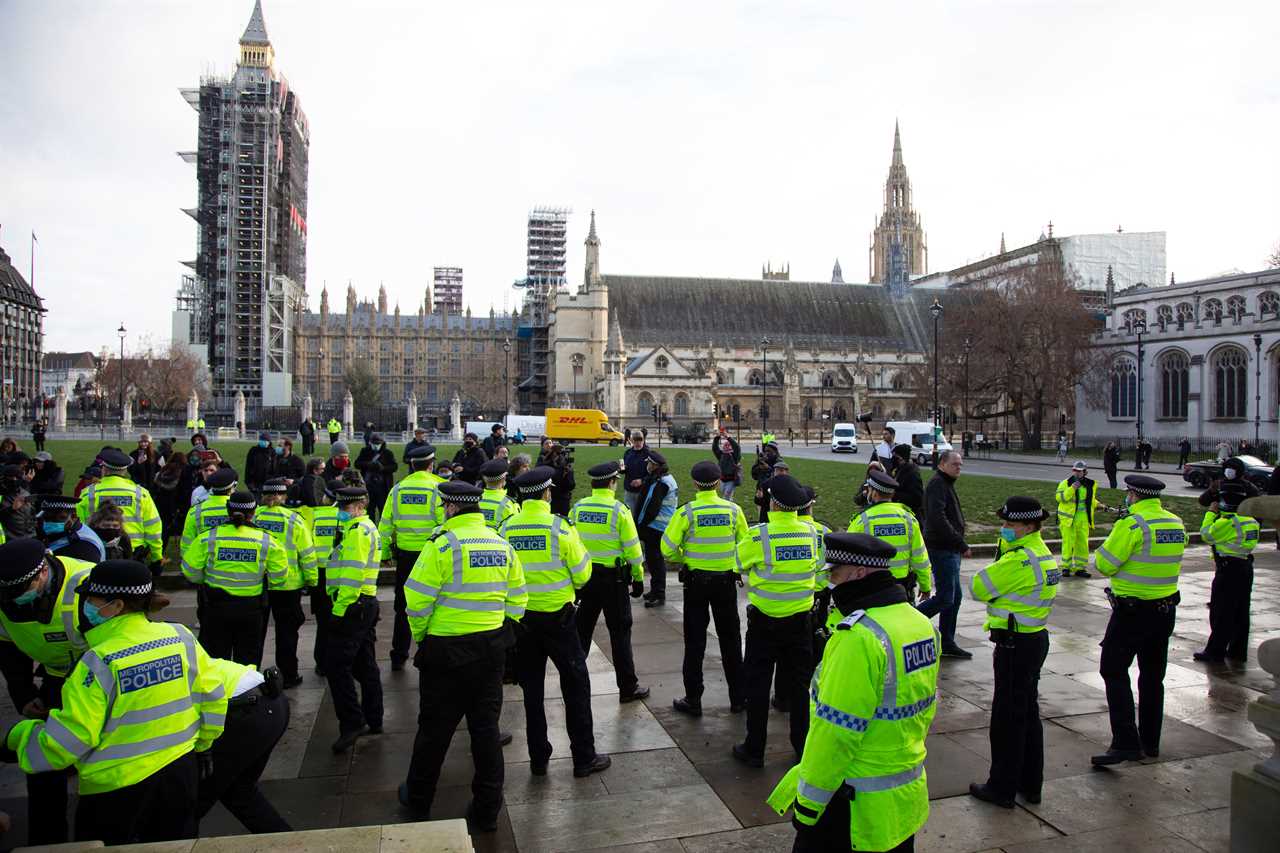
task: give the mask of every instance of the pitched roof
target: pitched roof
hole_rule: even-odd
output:
[[[255,0],[255,5],[247,26],[240,40],[240,44],[259,45],[269,45],[270,41],[266,29],[260,0]]]
[[[90,352],[48,352],[43,354],[42,361],[42,369],[46,370],[95,369],[94,355]]]
[[[0,247],[0,300],[8,301],[25,307],[43,311],[42,301],[31,286],[21,274],[12,264],[9,256]]]
[[[968,298],[960,293],[923,290],[909,292],[896,299],[881,286],[808,282],[607,275],[602,278],[609,291],[610,307],[621,323],[624,337],[634,345],[654,344],[707,346],[708,342],[718,345],[756,346],[765,335],[777,346],[788,340],[799,346],[817,345],[829,350],[838,347],[922,351],[931,340],[932,322],[928,308],[939,294],[947,301]]]

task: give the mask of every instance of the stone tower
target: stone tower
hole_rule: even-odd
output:
[[[615,315],[611,317],[607,343],[604,354],[603,365],[605,378],[603,403],[605,413],[612,423],[620,422],[626,411],[625,372],[626,358],[619,321]]]
[[[891,166],[885,186],[884,209],[878,219],[871,239],[869,280],[874,283],[888,283],[894,242],[899,242],[904,267],[909,277],[927,274],[927,245],[919,214],[913,209],[911,185],[903,160],[899,128],[896,122]]]

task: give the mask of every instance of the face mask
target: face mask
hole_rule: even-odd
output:
[[[38,588],[28,590],[15,598],[14,600],[17,605],[26,605],[36,600],[36,599],[40,594],[40,589]]]
[[[1001,527],[1000,534],[1003,540],[1007,542],[1013,542],[1017,537],[1016,533],[1012,528],[1006,527]]]
[[[1236,478],[1237,474],[1236,470],[1232,468],[1225,469],[1223,474],[1224,478],[1228,480],[1232,480]]]
[[[352,517],[351,513],[344,510],[339,510],[337,516],[338,514],[338,520],[343,523],[350,521]]]
[[[47,521],[42,523],[43,532],[48,535],[65,533],[66,522],[49,522]]]
[[[278,455],[283,455],[284,451],[284,447],[277,447],[274,452]]]
[[[263,440],[259,440],[258,445],[259,447],[264,448],[268,447],[268,442]]]
[[[348,467],[349,463],[349,459],[345,457],[338,457],[333,460],[334,468],[340,471]]]
[[[88,600],[84,600],[82,604],[86,620],[93,626],[97,626],[102,624],[109,619],[101,615],[100,609]]]
[[[1124,501],[1125,507],[1131,506],[1135,502],[1133,494],[1126,494]]]
[[[379,452],[382,448],[382,444],[372,444],[371,449],[375,452]]]

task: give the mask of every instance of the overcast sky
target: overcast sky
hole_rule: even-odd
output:
[[[519,301],[509,283],[524,273],[524,219],[532,205],[571,206],[569,280],[580,282],[588,213],[597,209],[604,272],[751,277],[763,262],[790,263],[793,279],[827,280],[838,256],[847,281],[866,281],[869,237],[890,159],[894,119],[900,120],[906,162],[927,231],[931,271],[949,268],[995,252],[1004,231],[1010,247],[1034,240],[1051,219],[1058,235],[1116,230],[1167,230],[1169,267],[1181,282],[1234,268],[1257,270],[1280,235],[1280,72],[1274,53],[1280,2],[827,2],[475,3],[265,0],[265,17],[280,69],[300,97],[312,130],[307,287],[314,310],[324,281],[339,309],[349,279],[363,298],[374,298],[381,282],[406,312],[416,310],[434,264],[465,267],[465,299],[478,314]],[[231,73],[253,0],[0,0],[0,243],[26,275],[31,231],[38,233],[36,285],[48,305],[46,350],[115,348],[117,325],[167,341],[174,291],[195,249],[195,224],[179,210],[196,204],[195,170],[174,153],[195,148],[197,117],[177,93],[210,72]]]

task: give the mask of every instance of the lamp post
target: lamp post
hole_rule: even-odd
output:
[[[819,444],[823,444],[825,411],[825,375],[819,365],[818,372],[820,395],[820,406],[818,415],[819,423]],[[815,363],[818,361],[815,356]]]
[[[943,311],[943,307],[936,296],[929,310],[933,318],[934,334],[933,359],[934,365],[933,398],[933,416],[932,461],[936,470],[938,461],[939,403],[939,369],[938,364],[939,342],[939,321]]]
[[[1147,326],[1144,320],[1139,319],[1132,325],[1137,338],[1137,440],[1140,446],[1143,441],[1143,383],[1144,363],[1143,336],[1147,331]],[[1139,449],[1137,458],[1141,460],[1141,453]]]
[[[763,441],[763,436],[767,431],[767,416],[768,412],[767,393],[768,375],[767,356],[767,352],[770,340],[766,337],[761,340],[763,364],[761,416],[762,422],[762,429],[761,433]]]
[[[119,379],[120,383],[119,394],[119,405],[121,413],[121,430],[123,430],[124,408],[124,349],[126,334],[126,329],[122,321],[120,326],[117,330],[120,340],[120,362]]]
[[[1255,333],[1252,338],[1255,345],[1255,429],[1254,454],[1257,455],[1260,444],[1260,423],[1261,419],[1260,394],[1261,352],[1262,338],[1260,333]]]
[[[964,384],[962,404],[964,411],[964,425],[963,430],[964,434],[968,435],[968,407],[967,400],[969,373],[969,359],[972,347],[972,340],[969,336],[965,336],[963,344],[964,350]]]
[[[506,338],[503,343],[504,359],[504,383],[505,403],[504,416],[503,418],[504,430],[507,425],[507,421],[510,410],[510,395],[509,366],[511,347],[510,339]]]

